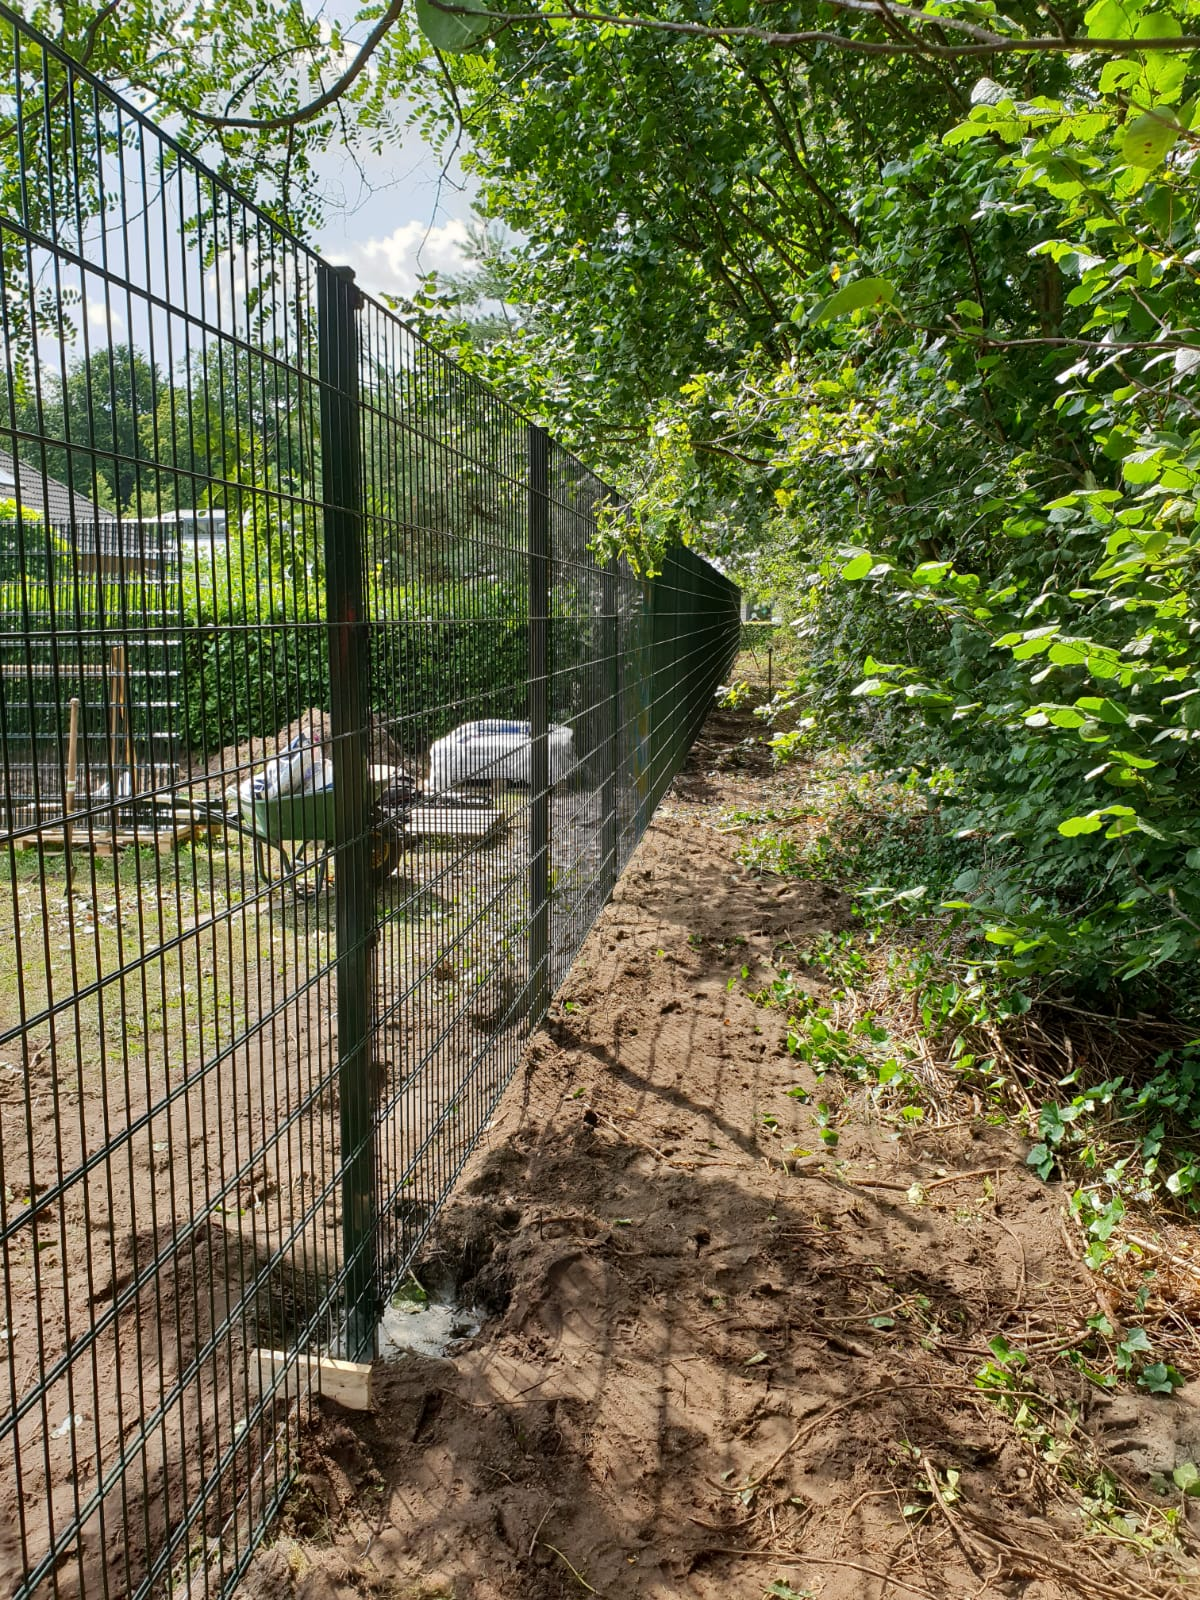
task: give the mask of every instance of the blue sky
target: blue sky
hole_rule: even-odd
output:
[[[423,270],[454,271],[463,265],[462,249],[472,217],[471,190],[456,160],[443,176],[441,160],[415,129],[406,131],[401,141],[381,155],[348,155],[340,144],[331,144],[318,167],[328,201],[325,223],[312,242],[329,260],[354,266],[359,284],[369,293],[409,293]],[[349,20],[355,9],[354,0],[327,0],[322,12]]]
[[[456,163],[443,179],[441,160],[414,132],[402,144],[381,156],[348,157],[342,149],[331,146],[321,164],[328,205],[325,223],[312,242],[329,260],[354,266],[359,284],[370,293],[409,293],[423,270],[454,271],[463,264],[462,252],[472,215],[470,195]]]

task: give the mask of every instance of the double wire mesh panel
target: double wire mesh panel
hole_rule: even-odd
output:
[[[688,747],[737,642],[737,591],[685,551],[650,584],[592,553],[604,486],[574,459],[212,176],[160,131],[5,10],[0,13],[0,1076],[0,1589],[20,1597],[230,1593],[291,1478],[310,1370],[305,1355],[371,1356],[382,1306],[404,1276],[538,1022]]]

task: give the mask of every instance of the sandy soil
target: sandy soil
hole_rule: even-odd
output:
[[[20,939],[23,974],[0,962],[0,1033],[39,1017],[0,1061],[0,1231],[13,1227],[0,1276],[0,1359],[18,1420],[0,1441],[0,1594],[9,1595],[57,1542],[65,1548],[42,1588],[62,1600],[131,1593],[224,1453],[233,1457],[226,1481],[205,1499],[200,1532],[179,1555],[180,1571],[239,1518],[252,1525],[273,1488],[275,1412],[256,1420],[257,1386],[244,1355],[251,1346],[290,1347],[313,1317],[315,1341],[330,1339],[334,1316],[319,1313],[339,1247],[336,1002],[332,957],[333,890],[317,895],[309,872],[298,893],[257,883],[247,841],[232,833],[172,857],[77,862],[75,900],[68,900],[61,856],[25,860],[0,913],[0,945]],[[524,986],[526,864],[523,796],[513,791],[500,801],[510,820],[486,842],[419,839],[381,892],[376,1057],[381,1183],[409,1181],[412,1207],[394,1207],[381,1252],[407,1251],[522,1046],[511,1016]],[[551,911],[556,961],[564,960],[571,925],[586,926],[598,903],[599,795],[580,785],[553,796],[557,889]],[[320,723],[308,712],[266,746]],[[439,1139],[427,1140],[433,1116],[445,1117]]]
[[[770,973],[783,948],[848,924],[848,906],[826,887],[744,871],[722,822],[731,808],[762,803],[772,781],[741,720],[715,716],[571,974],[444,1218],[426,1271],[453,1268],[463,1299],[488,1313],[481,1331],[446,1360],[410,1356],[378,1366],[375,1414],[356,1418],[327,1405],[310,1434],[305,1469],[281,1528],[243,1583],[246,1599],[528,1600],[822,1596],[822,1600],[1160,1595],[1175,1592],[1159,1566],[1111,1538],[1087,1537],[1080,1507],[972,1382],[996,1333],[1028,1343],[1043,1326],[1077,1330],[1096,1301],[1061,1225],[1062,1194],[1029,1174],[1017,1136],[969,1117],[903,1133],[864,1103],[842,1130],[835,1160],[817,1141],[812,1105],[787,1097],[798,1076],[773,1013],[757,1007],[734,976]],[[1194,1384],[1168,1406],[1134,1393],[1097,1403],[1081,1388],[1059,1400],[1083,1405],[1086,1450],[1148,1437],[1164,1470],[1199,1440]],[[920,1321],[896,1312],[899,1303],[925,1306]]]

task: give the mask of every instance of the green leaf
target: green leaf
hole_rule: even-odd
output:
[[[1041,1108],[1038,1120],[1038,1129],[1047,1143],[1055,1144],[1062,1140],[1065,1129],[1064,1119],[1059,1107],[1049,1102]]]
[[[1121,146],[1123,158],[1132,165],[1140,168],[1151,169],[1159,165],[1184,132],[1169,107],[1159,106],[1144,113],[1125,125]]]
[[[1100,721],[1115,725],[1123,725],[1129,721],[1128,715],[1118,704],[1107,698],[1092,696],[1078,697],[1075,703],[1077,708]]]
[[[1177,100],[1191,66],[1187,52],[1151,52],[1146,53],[1142,59],[1140,79],[1148,92],[1134,101],[1144,103],[1147,99],[1162,103]],[[1174,18],[1162,13],[1153,13],[1138,20],[1137,35],[1139,39],[1179,37],[1180,25]],[[1180,118],[1186,128],[1189,124],[1188,118]]]
[[[881,278],[863,278],[845,285],[822,304],[814,318],[814,323],[820,324],[837,319],[867,308],[879,309],[894,302],[896,297],[894,285],[889,281]]]
[[[1175,1485],[1186,1495],[1200,1495],[1200,1471],[1194,1463],[1188,1461],[1182,1463],[1175,1468],[1172,1475]]]
[[[1140,449],[1129,452],[1122,458],[1122,472],[1127,482],[1134,484],[1147,484],[1157,480],[1161,471],[1163,452],[1159,449]]]
[[[1085,14],[1085,24],[1089,37],[1122,39],[1131,37],[1133,32],[1127,8],[1120,0],[1099,0]]]
[[[1027,1364],[1028,1358],[1025,1353],[1014,1349],[1002,1335],[997,1334],[988,1340],[988,1346],[998,1366],[1006,1370],[1009,1366],[1022,1367]]]
[[[1058,707],[1047,713],[1048,720],[1052,725],[1068,729],[1074,729],[1083,725],[1086,719],[1083,714],[1074,708],[1064,707]]]
[[[1058,825],[1058,833],[1065,837],[1071,837],[1098,832],[1102,826],[1102,812],[1095,811],[1087,815],[1075,816],[1067,819]]]
[[[1146,1388],[1149,1392],[1169,1395],[1176,1389],[1182,1387],[1184,1380],[1181,1374],[1173,1366],[1159,1362],[1144,1367],[1137,1380],[1138,1386]]]
[[[457,9],[451,12],[431,0],[416,0],[416,17],[422,33],[435,48],[450,53],[468,52],[488,31],[492,21],[489,17],[464,14],[478,12],[482,7],[482,0],[451,0]]]
[[[855,582],[867,577],[874,565],[874,558],[868,553],[864,552],[854,557],[841,569],[840,575],[845,581]]]
[[[1043,1181],[1048,1180],[1054,1169],[1055,1161],[1054,1153],[1046,1143],[1037,1143],[1029,1151],[1026,1158],[1026,1164],[1038,1172]]]
[[[1137,447],[1132,437],[1126,432],[1119,428],[1113,428],[1103,438],[1102,448],[1105,456],[1110,460],[1119,461],[1133,453]]]
[[[1127,93],[1141,76],[1141,65],[1137,60],[1131,57],[1120,56],[1109,60],[1104,66],[1101,72],[1099,86],[1102,94]]]
[[[1138,20],[1135,31],[1135,36],[1138,40],[1178,38],[1181,32],[1180,25],[1175,18],[1165,13],[1157,12],[1142,15]]]
[[[971,91],[970,100],[972,105],[996,105],[1011,97],[1004,87],[988,77],[984,77],[976,82]]]
[[[926,561],[918,565],[913,571],[913,579],[926,584],[939,585],[952,568],[952,563],[943,561]]]
[[[1085,663],[1088,659],[1088,653],[1086,649],[1075,644],[1059,642],[1049,646],[1049,660],[1058,665],[1079,665]]]

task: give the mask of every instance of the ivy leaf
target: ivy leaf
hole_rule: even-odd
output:
[[[1121,1351],[1129,1354],[1148,1353],[1152,1347],[1148,1336],[1144,1328],[1136,1327],[1129,1330],[1125,1338],[1121,1342],[1119,1347]]]
[[[1046,1143],[1038,1143],[1033,1146],[1028,1153],[1026,1159],[1027,1165],[1034,1169],[1043,1181],[1047,1181],[1053,1172],[1055,1164],[1055,1157],[1053,1152]]]
[[[1144,1367],[1137,1380],[1138,1386],[1146,1388],[1151,1393],[1169,1395],[1184,1384],[1182,1376],[1173,1366],[1166,1363],[1158,1362]]]
[[[1025,1367],[1028,1363],[1028,1358],[1025,1353],[1013,1348],[1002,1335],[995,1335],[987,1341],[997,1366],[1003,1369]]]
[[[1052,1103],[1046,1103],[1041,1109],[1038,1120],[1038,1129],[1047,1143],[1056,1144],[1061,1141],[1065,1130],[1065,1122],[1060,1108]]]

